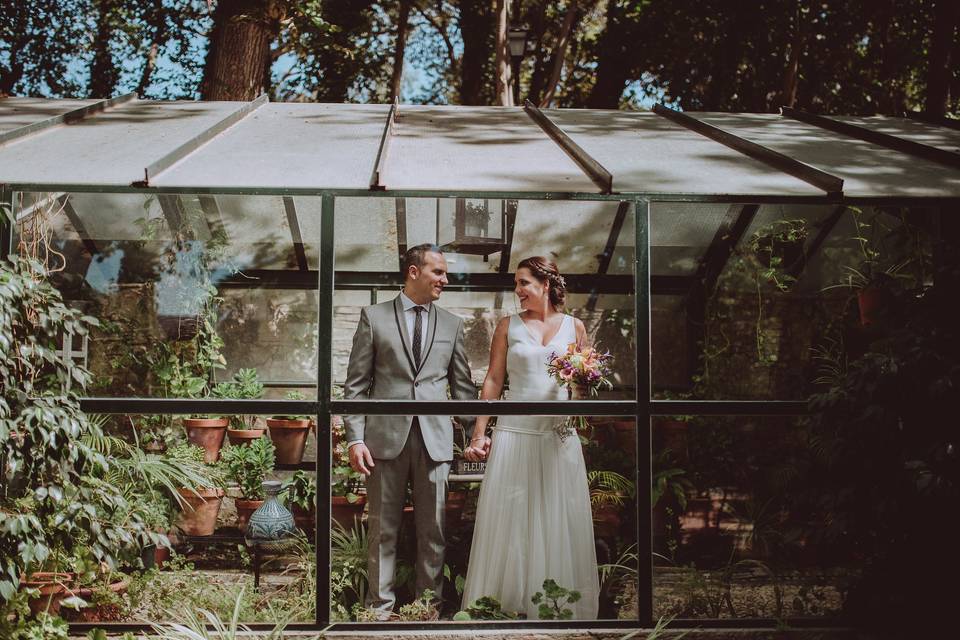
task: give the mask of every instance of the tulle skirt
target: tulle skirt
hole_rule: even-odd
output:
[[[539,428],[527,421],[513,430],[508,424],[496,429],[479,498],[472,546],[463,596],[464,606],[481,596],[493,596],[499,600],[504,610],[525,613],[529,619],[538,619],[538,606],[531,602],[531,597],[543,588],[544,579],[552,578],[559,586],[581,592],[581,600],[566,607],[572,609],[574,619],[591,620],[597,617],[599,588],[592,518],[585,464],[579,439],[574,435],[562,441],[551,429],[551,418],[542,418]]]

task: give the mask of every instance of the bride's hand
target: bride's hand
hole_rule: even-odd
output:
[[[464,457],[468,460],[474,462],[482,461],[486,458],[491,442],[490,437],[482,437],[471,440],[470,446],[467,447],[464,452]]]

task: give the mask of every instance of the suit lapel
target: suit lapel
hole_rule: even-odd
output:
[[[416,374],[417,371],[413,357],[411,339],[408,333],[401,300],[399,296],[394,300],[394,306],[395,318],[398,330],[405,353],[412,371]]]
[[[438,314],[436,310],[436,303],[430,305],[429,318],[429,324],[428,329],[430,334],[429,343],[421,359],[421,370],[426,362],[432,348],[436,334],[438,321]],[[420,370],[417,370],[418,375]]]

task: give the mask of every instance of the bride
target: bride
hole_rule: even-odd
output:
[[[538,607],[530,600],[548,578],[567,589],[580,591],[582,599],[565,607],[573,610],[573,619],[596,619],[599,591],[591,509],[585,464],[578,437],[560,438],[554,430],[562,416],[499,416],[492,440],[484,435],[489,416],[478,417],[470,444],[464,455],[471,460],[488,460],[478,502],[474,535],[463,596],[464,606],[483,596],[497,597],[504,610],[525,613],[530,620],[538,617]],[[515,291],[522,309],[519,314],[503,318],[497,326],[492,341],[489,369],[482,387],[481,399],[500,399],[506,375],[510,384],[510,400],[567,400],[567,390],[559,386],[546,372],[551,353],[563,353],[570,343],[584,344],[586,336],[582,321],[557,310],[564,304],[565,286],[554,262],[543,257],[529,257],[520,262],[515,276]]]

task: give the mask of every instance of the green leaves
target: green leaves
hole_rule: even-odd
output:
[[[252,500],[263,499],[264,495],[262,485],[266,475],[273,470],[275,463],[275,446],[269,438],[260,438],[247,445],[231,446],[221,453],[222,461],[227,470],[228,477],[238,484],[245,499]]]
[[[542,584],[543,592],[538,591],[531,598],[531,602],[538,605],[538,617],[542,620],[571,620],[574,612],[565,605],[578,602],[582,596],[579,591],[567,589],[558,585],[555,580],[547,578]]]

